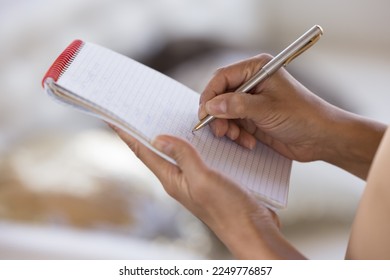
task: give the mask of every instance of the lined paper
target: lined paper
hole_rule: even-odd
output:
[[[287,203],[289,178],[291,169],[291,161],[287,159],[261,143],[257,143],[255,150],[248,150],[225,138],[215,138],[209,128],[202,129],[193,134],[192,129],[198,121],[197,115],[199,98],[199,94],[172,79],[129,58],[91,43],[85,43],[73,61],[57,81],[59,85],[86,100],[95,106],[103,108],[123,121],[131,128],[131,132],[136,134],[149,142],[159,134],[168,134],[187,139],[197,150],[203,159],[210,167],[223,173],[242,186],[260,197],[271,206],[278,208],[285,207]]]

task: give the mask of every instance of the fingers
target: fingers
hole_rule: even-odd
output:
[[[210,127],[216,137],[222,137],[226,135],[229,129],[229,121],[225,119],[215,119],[210,123]]]
[[[119,136],[145,165],[154,173],[165,187],[170,188],[181,185],[182,175],[183,173],[190,180],[198,180],[197,176],[207,169],[204,163],[193,146],[184,140],[171,136],[164,135],[156,137],[151,144],[158,150],[175,160],[177,164],[177,166],[169,162],[158,155],[126,132],[112,125],[111,126]],[[168,193],[172,193],[173,189],[167,189]]]
[[[186,201],[194,199],[192,193],[195,191],[190,188],[195,183],[201,183],[204,179],[208,169],[203,162],[195,149],[186,141],[178,138],[166,135],[160,135],[154,139],[153,143],[154,147],[168,156],[175,160],[177,164],[177,169],[181,171],[171,175],[168,173],[164,174],[165,178],[170,177],[166,182],[166,184],[163,183],[165,189],[167,193],[186,206]]]
[[[256,138],[252,135],[256,132],[256,127],[252,120],[257,119],[262,115],[261,113],[262,107],[266,101],[263,101],[264,97],[263,96],[255,95],[231,93],[228,93],[218,96],[206,103],[206,109],[209,114],[218,117],[210,125],[211,129],[216,137],[221,137],[225,136],[244,147],[250,149],[254,149],[256,145]],[[221,107],[220,103],[224,103]],[[231,119],[239,119],[235,121]]]
[[[209,82],[202,94],[200,98],[199,117],[201,119],[207,115],[204,105],[206,102],[223,93],[233,91],[240,86],[246,81],[250,79],[258,70],[272,58],[270,55],[265,54],[261,54],[261,55],[254,57],[251,59],[240,62],[227,67],[221,68],[216,72],[214,76]]]
[[[265,64],[273,58],[270,55],[262,54],[251,59],[237,63],[227,67],[219,69],[206,87],[200,98],[200,104],[198,114],[200,119],[204,117],[208,114],[217,117],[210,125],[213,132],[217,137],[221,137],[226,136],[230,139],[250,149],[254,148],[256,144],[256,140],[247,133],[234,122],[228,121],[228,119],[241,119],[255,116],[257,111],[255,100],[242,94],[232,93],[228,94],[225,92],[232,92],[250,78]]]
[[[227,94],[220,95],[208,101],[205,105],[205,109],[207,113],[217,118],[230,119],[249,119],[253,120],[257,118],[261,112],[262,107],[266,101],[264,96],[260,94],[247,94],[229,93],[225,93]]]
[[[248,133],[245,129],[241,128],[240,131],[240,133],[235,142],[244,147],[248,149],[252,150],[255,148],[257,141],[257,140],[252,134]]]
[[[225,119],[215,119],[210,125],[213,132],[217,137],[222,137],[226,136],[231,140],[244,147],[250,149],[254,149],[256,145],[257,141],[254,135],[253,135],[257,128],[253,128],[254,124],[239,124],[233,121],[229,121]]]
[[[170,157],[175,160],[179,168],[186,176],[189,180],[194,179],[196,180],[197,174],[201,174],[206,168],[204,163],[197,152],[193,146],[186,141],[176,137],[165,135],[160,135],[155,138],[153,142],[154,147]]]
[[[135,154],[139,158],[156,176],[162,183],[162,184],[167,183],[168,180],[166,174],[170,174],[169,177],[173,177],[176,174],[181,173],[177,166],[167,161],[145,146],[136,139],[124,131],[110,124],[110,126]]]

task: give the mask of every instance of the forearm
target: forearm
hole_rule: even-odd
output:
[[[366,186],[357,210],[351,231],[350,239],[347,250],[346,258],[351,259],[390,259],[390,225],[389,221],[390,205],[390,189],[389,185],[390,177],[389,169],[390,161],[390,130],[388,130],[385,135],[381,143],[369,174]]]
[[[365,180],[367,178],[368,172],[378,147],[386,129],[385,125],[380,123],[339,109],[335,109],[334,116],[334,121],[330,121],[327,139],[325,142],[323,154],[323,160],[339,167]]]

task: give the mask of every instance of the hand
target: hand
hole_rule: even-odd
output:
[[[324,126],[327,125],[326,120],[327,115],[332,112],[331,106],[313,94],[298,82],[282,68],[264,82],[255,87],[250,94],[239,94],[231,92],[255,74],[271,57],[267,55],[260,55],[250,59],[218,70],[203,92],[201,98],[199,114],[200,119],[208,113],[218,118],[210,125],[215,135],[220,137],[225,136],[248,148],[254,148],[257,139],[270,146],[288,158],[301,161],[309,161],[319,159],[321,152],[321,141],[324,137]]]
[[[208,168],[191,145],[185,141],[171,136],[158,136],[153,143],[155,147],[175,160],[178,165],[173,164],[165,160],[143,145],[138,141],[118,128],[113,127],[121,138],[150,169],[159,179],[167,193],[178,201],[207,225],[231,251],[238,258],[299,258],[303,257],[281,236],[279,229],[279,220],[275,213],[265,207],[258,201],[232,181],[220,174]]]
[[[279,70],[265,81],[252,89],[251,94],[240,94],[232,92],[256,73],[264,64],[272,58],[268,55],[263,54],[218,70],[206,87],[200,98],[199,119],[203,118],[207,114],[217,117],[210,125],[214,134],[219,137],[226,136],[243,146],[252,149],[259,140],[290,159],[305,162],[317,160],[323,160],[336,165],[360,177],[365,178],[377,148],[386,126],[363,118],[342,110],[326,102],[314,94],[298,82],[283,68]]]

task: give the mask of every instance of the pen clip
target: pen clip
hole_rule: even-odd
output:
[[[301,54],[317,42],[320,38],[322,34],[318,34],[318,35],[314,37],[306,44],[301,48],[294,53],[287,59],[283,65],[285,66],[290,63],[290,62]]]

